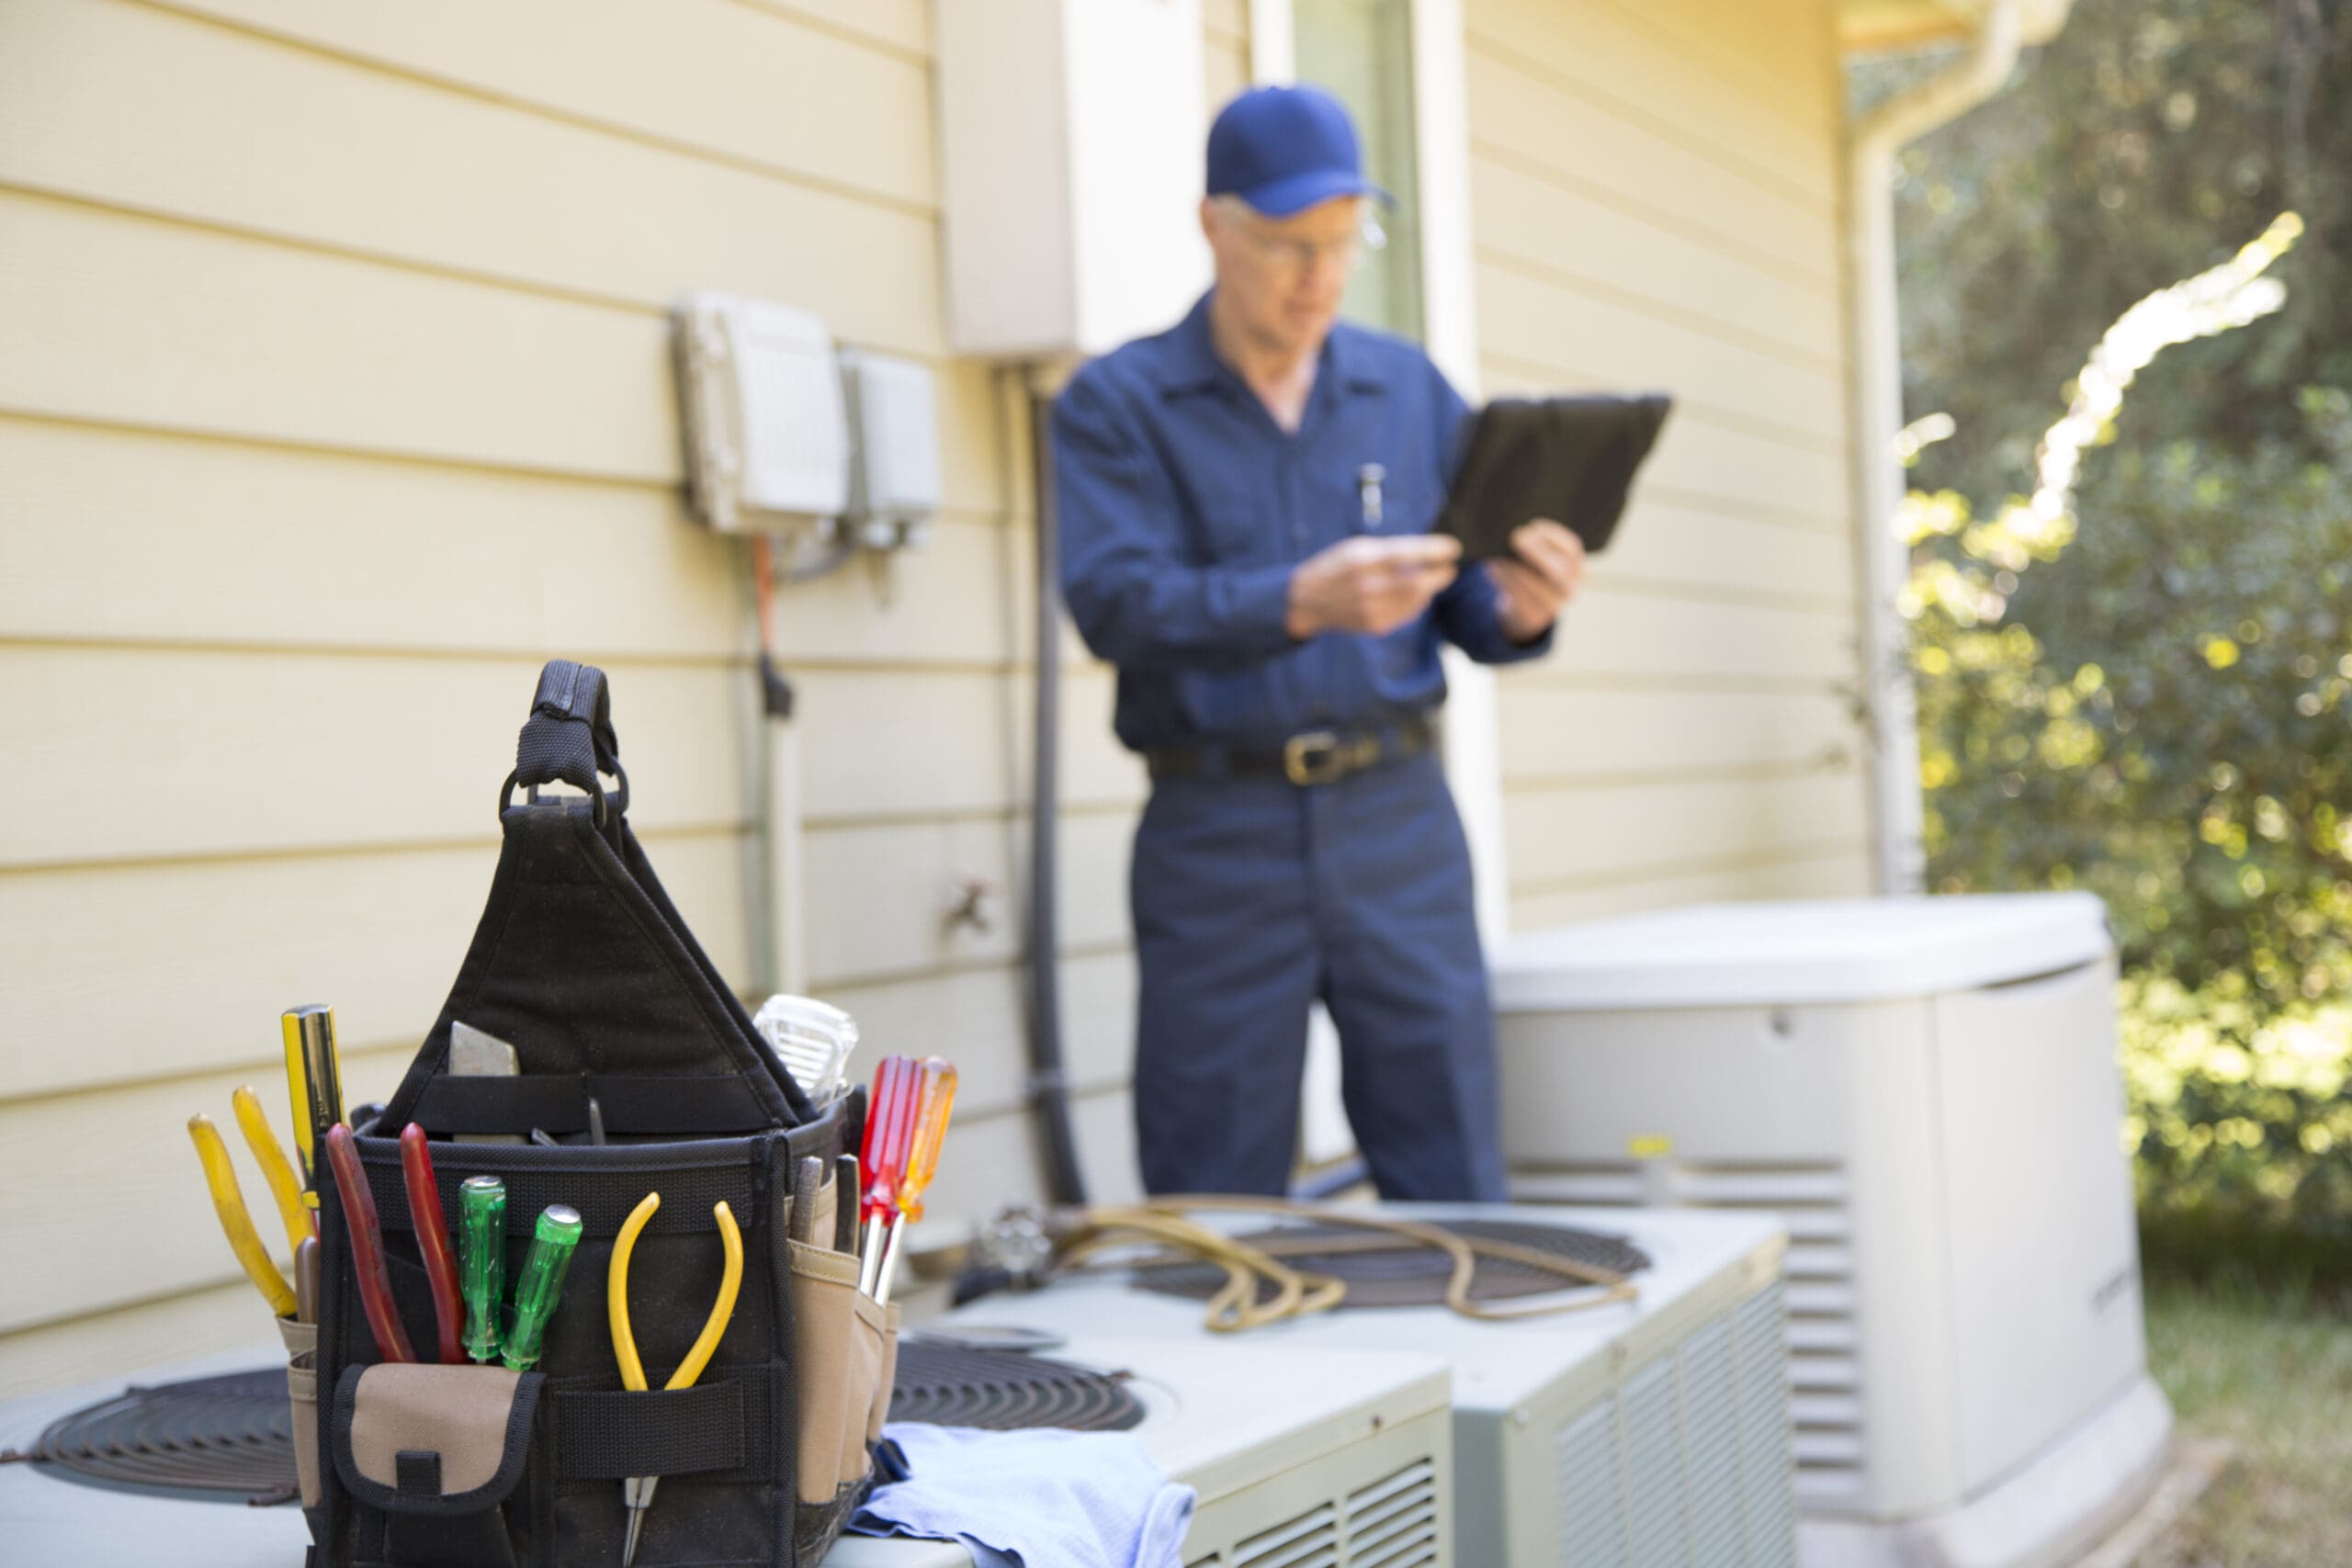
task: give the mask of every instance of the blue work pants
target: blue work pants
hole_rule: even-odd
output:
[[[1140,976],[1135,1106],[1143,1177],[1148,1191],[1283,1194],[1292,1178],[1309,1008],[1319,998],[1338,1026],[1347,1113],[1380,1193],[1394,1200],[1503,1200],[1492,1008],[1476,928],[1467,846],[1437,758],[1426,754],[1359,773],[1335,784],[1300,787],[1276,777],[1165,779],[1156,784],[1136,835],[1130,877]]]

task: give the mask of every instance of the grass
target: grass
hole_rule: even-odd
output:
[[[2136,1568],[2331,1568],[2352,1563],[2352,1313],[2344,1295],[2293,1285],[2263,1286],[2226,1274],[2197,1284],[2158,1276],[2151,1279],[2146,1304],[2150,1362],[2187,1432],[2227,1439],[2236,1450],[2236,1462],[2163,1542],[2144,1553]]]

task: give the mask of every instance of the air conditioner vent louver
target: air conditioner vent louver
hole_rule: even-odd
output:
[[[1794,1518],[1788,1488],[1790,1452],[1789,1400],[1782,1366],[1782,1293],[1776,1283],[1693,1331],[1673,1349],[1634,1371],[1617,1392],[1563,1425],[1555,1437],[1563,1568],[1794,1568]]]
[[[1441,1562],[1436,1466],[1430,1460],[1420,1460],[1370,1486],[1351,1494],[1348,1499],[1346,1544],[1348,1568],[1418,1568]]]
[[[1670,1360],[1660,1360],[1633,1378],[1623,1393],[1627,1463],[1632,1483],[1628,1497],[1629,1536],[1634,1547],[1634,1562],[1641,1568],[1663,1568],[1682,1562],[1682,1517],[1685,1502],[1684,1479],[1677,1453],[1674,1368]]]
[[[1775,1285],[1742,1302],[1730,1316],[1737,1392],[1733,1429],[1738,1433],[1740,1495],[1747,1562],[1754,1568],[1792,1568],[1795,1562],[1793,1496],[1787,1481],[1792,1451],[1791,1407],[1782,1356],[1786,1335],[1781,1286]]]
[[[1340,1562],[1338,1510],[1328,1502],[1281,1525],[1243,1540],[1235,1547],[1230,1561],[1234,1568],[1327,1568]]]
[[[1736,1487],[1698,1484],[1698,1478],[1740,1474],[1739,1394],[1732,1322],[1725,1320],[1712,1325],[1688,1340],[1683,1354],[1684,1421],[1692,1487],[1690,1523],[1691,1559],[1698,1563],[1729,1563],[1740,1562],[1741,1499]]]
[[[1520,1202],[1563,1202],[1591,1206],[1631,1206],[1661,1200],[1690,1207],[1771,1212],[1782,1218],[1792,1238],[1784,1267],[1788,1281],[1785,1303],[1775,1297],[1774,1313],[1785,1310],[1798,1498],[1805,1503],[1833,1503],[1860,1495],[1864,1452],[1846,1172],[1841,1164],[1685,1165],[1659,1173],[1628,1162],[1521,1168],[1512,1176],[1512,1197]]]
[[[1561,1505],[1563,1562],[1572,1568],[1621,1568],[1625,1562],[1623,1523],[1618,1495],[1620,1478],[1615,1403],[1612,1399],[1590,1410],[1560,1431],[1557,1441],[1559,1497]]]

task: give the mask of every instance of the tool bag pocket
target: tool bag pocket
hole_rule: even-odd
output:
[[[346,1368],[335,1390],[327,1447],[356,1520],[354,1562],[385,1568],[509,1568],[536,1560],[532,1542],[547,1533],[548,1495],[545,1484],[530,1484],[543,1378],[498,1368],[403,1363]]]
[[[890,1396],[890,1371],[895,1359],[896,1309],[880,1306],[858,1290],[859,1259],[853,1255],[793,1241],[789,1246],[798,1390],[797,1545],[801,1562],[811,1562],[831,1545],[873,1483],[872,1444],[878,1439]]]
[[[288,1357],[288,1378],[291,1440],[295,1458],[300,1505],[307,1510],[317,1508],[322,1497],[319,1476],[319,1408],[316,1363],[318,1325],[282,1317],[277,1323]]]

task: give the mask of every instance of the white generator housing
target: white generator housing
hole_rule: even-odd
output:
[[[1712,905],[1577,926],[1516,938],[1495,955],[1507,1150],[1521,1201],[1766,1209],[1790,1225],[1789,1302],[1803,1557],[1809,1568],[2029,1568],[2068,1562],[2136,1504],[2165,1460],[2171,1412],[2145,1372],[2136,1240],[2115,1060],[2115,958],[2101,904],[2086,894]]]
[[[1033,1293],[987,1297],[943,1320],[1027,1326],[1076,1336],[1094,1324],[1165,1340],[1167,1351],[1307,1356],[1338,1348],[1436,1355],[1453,1368],[1455,1521],[1450,1562],[1462,1568],[1782,1568],[1795,1562],[1789,1417],[1780,1269],[1785,1238],[1769,1216],[1601,1211],[1584,1213],[1435,1205],[1393,1205],[1377,1212],[1419,1218],[1545,1219],[1627,1236],[1655,1265],[1638,1275],[1639,1300],[1510,1323],[1473,1321],[1442,1306],[1341,1310],[1236,1335],[1210,1335],[1203,1303],[1138,1288],[1119,1271],[1092,1274]],[[1243,1218],[1216,1222],[1238,1232],[1261,1223]]]

